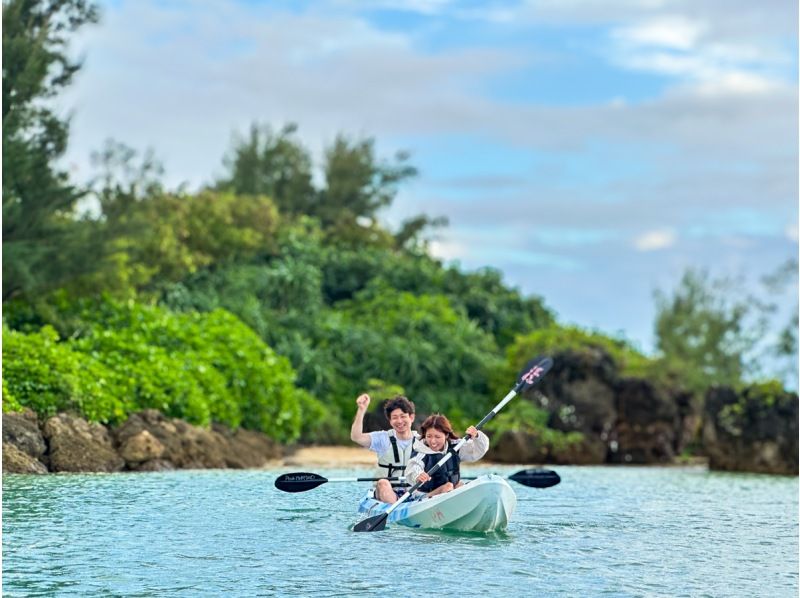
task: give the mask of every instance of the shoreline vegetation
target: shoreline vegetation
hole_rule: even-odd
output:
[[[338,445],[281,445],[262,433],[241,429],[234,430],[218,424],[206,428],[192,425],[178,419],[171,419],[154,410],[147,410],[133,415],[120,427],[107,427],[64,412],[40,422],[32,410],[3,414],[3,473],[34,474],[94,472],[137,472],[197,469],[274,469],[321,467],[348,467],[375,468],[375,454],[361,447]],[[680,455],[672,459],[638,462],[623,460],[562,460],[555,464],[552,459],[509,459],[504,456],[503,443],[509,443],[505,435],[500,435],[499,446],[493,446],[486,459],[475,465],[480,468],[502,465],[605,465],[609,464],[670,467],[701,467],[710,469],[796,475],[796,467],[776,460],[774,445],[766,449],[773,458],[770,467],[752,466],[753,460],[739,462],[737,467],[730,467],[730,461],[715,460],[714,455]]]
[[[790,322],[777,322],[776,290],[794,283],[798,263],[790,255],[757,299],[707,272],[688,269],[672,293],[656,292],[655,352],[647,356],[620,332],[613,335],[559,322],[557,310],[546,302],[547,277],[533,269],[527,291],[509,285],[499,270],[489,267],[471,271],[436,257],[430,247],[447,215],[416,214],[394,227],[382,219],[402,189],[418,172],[406,151],[385,159],[375,139],[340,132],[320,154],[307,148],[293,123],[277,128],[260,122],[234,138],[220,174],[195,190],[167,186],[164,169],[153,156],[111,139],[94,157],[93,183],[75,183],[61,161],[69,140],[69,121],[53,111],[49,99],[64,92],[81,66],[70,57],[69,37],[101,18],[94,3],[8,0],[3,10],[3,46],[12,65],[3,81],[3,263],[2,379],[4,471],[153,471],[199,467],[254,467],[294,445],[347,445],[355,397],[366,391],[377,404],[400,393],[415,402],[418,418],[444,412],[459,432],[476,422],[509,389],[523,365],[538,354],[553,358],[554,367],[540,386],[521,397],[485,426],[493,444],[488,458],[501,463],[582,464],[665,464],[707,455],[711,469],[798,474],[798,396],[780,381],[797,377],[797,309]],[[378,408],[365,418],[365,431],[389,428]]]

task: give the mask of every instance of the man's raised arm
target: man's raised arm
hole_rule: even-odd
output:
[[[371,443],[371,436],[368,434],[363,432],[363,419],[370,402],[370,397],[366,394],[362,394],[356,399],[357,407],[357,411],[351,428],[351,432],[350,436],[352,441],[365,448],[369,448]]]

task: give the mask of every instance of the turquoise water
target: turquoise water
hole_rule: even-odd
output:
[[[7,596],[224,596],[401,596],[457,593],[486,596],[798,596],[798,478],[710,473],[698,468],[558,467],[563,483],[541,491],[515,485],[519,506],[506,533],[489,535],[449,534],[389,526],[384,532],[360,533],[349,532],[365,483],[329,483],[310,491],[293,495],[277,491],[272,484],[279,471],[204,471],[100,475],[3,476],[3,594]],[[305,469],[328,476],[365,475],[365,469]],[[518,468],[494,466],[491,471],[508,474]]]

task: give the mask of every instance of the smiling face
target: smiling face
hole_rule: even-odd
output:
[[[447,435],[443,432],[435,428],[430,428],[425,433],[425,443],[433,450],[439,452],[444,450],[446,439],[447,441]]]
[[[402,439],[408,438],[411,433],[411,426],[414,420],[414,414],[405,413],[402,409],[397,408],[391,411],[389,415],[389,424],[395,431],[398,437]]]

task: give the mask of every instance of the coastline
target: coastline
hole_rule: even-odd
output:
[[[278,469],[286,467],[302,467],[306,466],[327,467],[374,467],[376,462],[376,455],[367,449],[356,446],[351,447],[336,445],[321,445],[297,447],[283,457],[271,460],[264,465],[263,469]],[[704,457],[693,457],[683,461],[672,463],[648,464],[614,464],[614,466],[629,467],[656,467],[660,468],[691,467],[701,467],[708,468],[708,459]],[[505,466],[512,464],[483,459],[478,462],[468,464],[470,468]],[[519,467],[544,467],[549,468],[567,466],[571,464],[525,464],[519,463]],[[599,464],[593,466],[607,466],[610,464]]]

